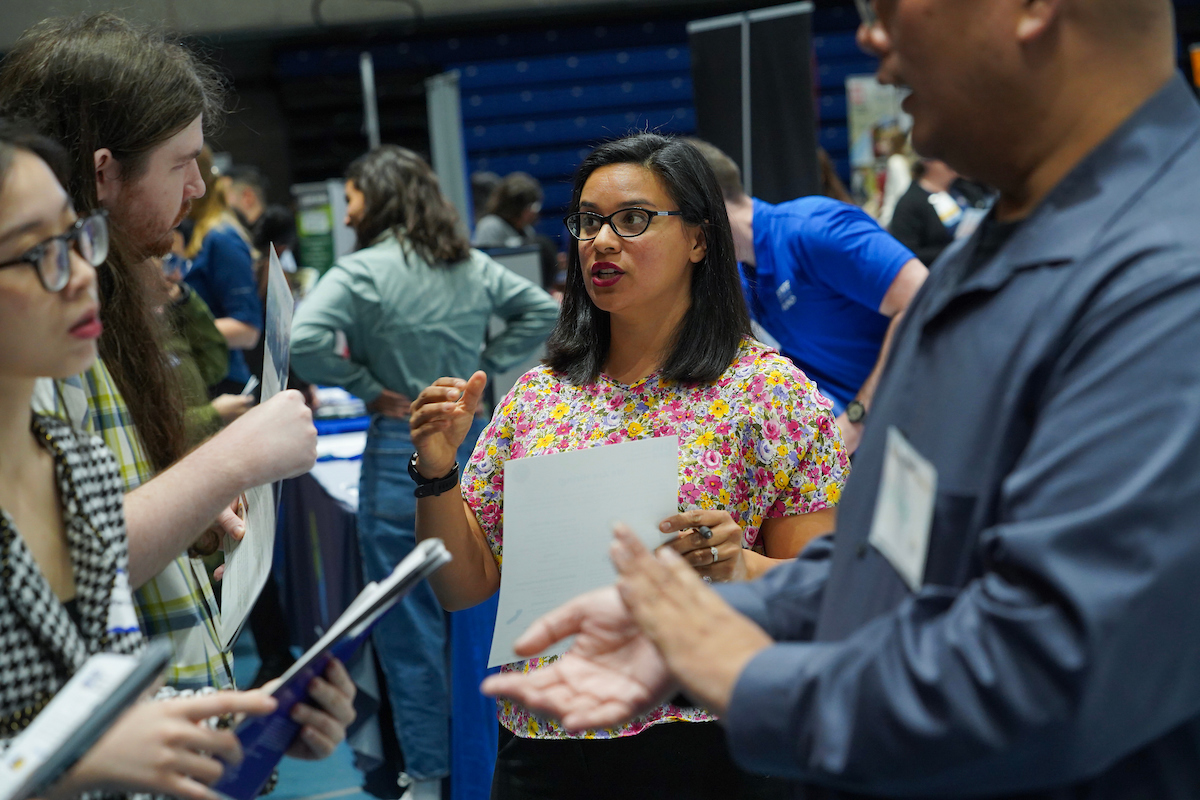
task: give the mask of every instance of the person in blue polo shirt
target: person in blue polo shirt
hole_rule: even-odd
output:
[[[886,359],[889,334],[928,275],[925,265],[859,208],[824,196],[805,197],[775,205],[745,195],[738,166],[722,151],[703,140],[689,139],[711,165],[720,184],[732,227],[748,305],[755,321],[779,344],[781,352],[799,366],[833,404],[847,449],[855,451],[879,374]]]

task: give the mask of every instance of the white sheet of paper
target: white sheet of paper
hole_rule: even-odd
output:
[[[230,648],[265,585],[273,560],[276,516],[276,507],[272,485],[255,488],[246,493],[245,535],[240,543],[227,536],[224,541],[225,571],[222,581],[222,598],[218,634],[223,649]],[[261,403],[265,403],[287,387],[289,365],[291,328],[294,300],[274,248],[270,247]]]
[[[496,623],[488,667],[521,660],[513,650],[513,642],[539,617],[580,594],[615,583],[617,576],[609,556],[614,522],[626,523],[650,549],[675,536],[661,534],[657,524],[678,512],[678,437],[670,436],[507,461],[504,474],[504,522],[502,574]],[[569,646],[569,640],[550,648],[541,655],[562,654]]]
[[[913,592],[917,592],[922,588],[931,532],[932,517],[937,484],[937,469],[915,449],[895,426],[888,428],[885,457],[870,534],[868,541],[885,556]]]
[[[264,362],[262,382],[263,386],[262,398],[264,402],[286,388],[288,379],[290,358],[290,343],[294,305],[294,299],[272,243],[270,249],[268,282],[266,296]]]

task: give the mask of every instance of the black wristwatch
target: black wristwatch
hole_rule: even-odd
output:
[[[862,422],[865,418],[867,414],[867,410],[864,404],[856,399],[848,403],[845,408],[846,416],[849,422],[857,424]]]
[[[416,484],[414,496],[418,498],[433,496],[438,496],[455,487],[459,480],[459,466],[457,461],[448,474],[440,478],[432,479],[426,478],[419,473],[416,467],[418,457],[415,452],[408,463],[408,473]]]

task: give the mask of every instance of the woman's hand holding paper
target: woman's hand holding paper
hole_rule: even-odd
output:
[[[52,799],[72,797],[85,790],[104,789],[111,791],[147,791],[193,800],[216,800],[217,796],[208,786],[218,780],[223,772],[222,762],[236,764],[243,758],[240,745],[233,731],[211,729],[201,723],[211,717],[232,714],[264,715],[274,710],[277,701],[258,692],[218,692],[197,697],[144,702],[130,708],[47,795]]]
[[[536,621],[516,644],[517,653],[530,656],[569,636],[577,636],[570,650],[552,665],[529,673],[504,673],[487,678],[482,687],[485,694],[506,696],[543,713],[559,718],[569,730],[615,726],[655,706],[681,686],[698,703],[720,715],[726,709],[741,671],[756,654],[772,644],[771,638],[751,621],[735,611],[702,581],[698,573],[670,546],[651,554],[628,528],[618,524],[611,553],[621,579],[616,586],[585,594]]]
[[[674,550],[703,577],[712,582],[742,581],[750,578],[742,539],[742,528],[735,522],[727,511],[696,509],[670,517],[659,525],[663,533],[679,532],[679,537],[663,546]],[[707,538],[700,529],[703,525],[707,530]]]
[[[322,677],[314,678],[308,686],[311,698],[311,704],[300,703],[293,707],[291,714],[293,720],[303,726],[286,753],[290,757],[305,760],[318,760],[328,757],[346,736],[346,729],[354,722],[356,715],[354,705],[357,689],[344,666],[338,659],[331,659]],[[278,681],[271,681],[260,690],[269,694],[278,685]]]

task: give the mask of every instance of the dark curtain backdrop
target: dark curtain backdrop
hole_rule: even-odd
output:
[[[751,170],[747,171],[743,151],[743,115],[746,110],[742,94],[743,42],[742,26],[735,16],[727,26],[689,32],[698,136],[720,147],[740,165],[755,197],[774,203],[820,192],[812,62],[812,12],[757,19],[759,12],[748,12],[749,36]]]

